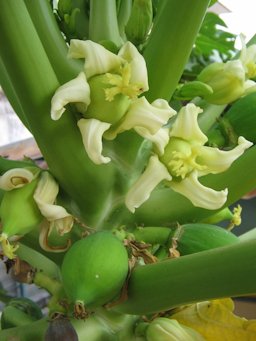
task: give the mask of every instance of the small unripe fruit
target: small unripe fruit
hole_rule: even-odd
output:
[[[118,296],[127,276],[128,270],[128,256],[127,251],[122,242],[110,232],[106,231],[99,231],[77,242],[69,249],[64,258],[61,271],[62,273],[63,284],[67,295],[78,308],[82,311],[82,306],[89,309],[106,304],[113,299]]]

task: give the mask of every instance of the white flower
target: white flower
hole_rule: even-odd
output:
[[[126,196],[126,206],[132,212],[149,198],[151,191],[164,179],[167,185],[175,191],[185,196],[196,206],[208,209],[217,209],[223,206],[227,198],[228,191],[226,189],[219,191],[203,186],[198,180],[199,177],[208,174],[215,174],[223,172],[228,169],[233,162],[248,148],[253,144],[242,137],[238,137],[238,145],[232,150],[226,151],[206,146],[207,138],[200,129],[197,120],[197,116],[202,110],[191,103],[181,109],[177,116],[176,120],[170,130],[169,141],[164,150],[163,154],[159,156],[152,156],[146,169],[139,179],[132,185]]]
[[[137,50],[134,45],[128,42],[122,47],[117,56],[102,46],[89,40],[85,41],[75,40],[71,40],[69,55],[70,58],[85,58],[84,70],[74,79],[61,86],[52,97],[51,117],[55,120],[59,119],[65,110],[65,106],[70,103],[74,103],[77,109],[84,116],[78,122],[78,126],[80,130],[85,150],[92,161],[97,164],[110,162],[110,158],[102,156],[102,138],[110,139],[114,139],[116,135],[126,130],[133,129],[143,137],[154,141],[158,141],[158,132],[176,112],[169,106],[167,101],[159,99],[150,104],[145,97],[138,98],[139,95],[148,90],[148,84],[146,64],[144,58]]]

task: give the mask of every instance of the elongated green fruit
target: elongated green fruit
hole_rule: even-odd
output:
[[[181,255],[186,255],[198,252],[232,244],[239,242],[239,238],[231,232],[221,227],[215,225],[205,224],[186,224],[181,227],[180,236],[177,236],[177,248]]]
[[[75,305],[81,307],[92,308],[103,305],[118,296],[126,278],[128,271],[128,255],[126,250],[121,241],[110,232],[106,231],[100,231],[89,236],[75,243],[66,254],[64,258],[61,271],[62,275],[63,283],[66,293]]]
[[[1,329],[5,329],[23,325],[28,324],[34,321],[41,319],[43,316],[42,312],[38,305],[30,299],[23,297],[19,298],[14,298],[7,304],[3,310],[1,317]]]
[[[206,250],[214,249],[215,248],[232,244],[239,242],[239,238],[231,232],[221,227],[215,225],[200,223],[194,224],[185,224],[176,228],[160,227],[151,227],[139,228],[132,232],[137,241],[153,244],[159,244],[164,247],[160,249],[165,249],[164,253],[167,257],[169,248],[174,247],[180,252],[181,256],[199,252]]]
[[[5,234],[9,237],[15,235],[24,235],[30,231],[41,222],[42,216],[33,198],[33,194],[38,183],[38,179],[34,179],[34,180],[22,187],[8,191],[6,191],[3,197],[0,208],[0,215],[2,223],[2,234]]]

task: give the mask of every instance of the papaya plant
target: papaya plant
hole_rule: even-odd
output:
[[[234,35],[216,29],[216,24],[226,25],[215,14],[205,14],[213,1],[205,0],[89,0],[10,0],[1,2],[0,23],[0,84],[19,118],[34,136],[47,166],[43,169],[32,160],[12,160],[0,157],[0,182],[1,256],[16,281],[29,284],[33,283],[49,293],[46,316],[30,299],[9,298],[2,315],[0,337],[3,341],[18,337],[20,341],[39,340],[150,340],[216,340],[221,334],[230,340],[239,335],[241,341],[256,338],[256,320],[249,321],[235,316],[232,298],[256,293],[256,245],[254,229],[238,238],[231,229],[241,223],[241,205],[232,210],[229,206],[256,187],[255,111],[256,44],[253,39],[239,51],[234,51]],[[213,48],[217,49],[221,60],[211,60]],[[189,61],[193,61],[193,75],[188,70]],[[205,42],[211,42],[208,50]],[[213,41],[218,36],[220,43]]]

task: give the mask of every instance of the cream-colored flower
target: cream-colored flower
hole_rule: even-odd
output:
[[[238,137],[238,144],[234,149],[226,151],[206,146],[207,138],[200,129],[197,120],[197,116],[203,110],[191,103],[181,109],[177,116],[176,120],[170,130],[169,137],[169,141],[164,149],[164,153],[159,156],[155,155],[150,158],[147,168],[138,180],[132,185],[127,194],[125,202],[129,210],[133,212],[138,207],[148,199],[153,189],[163,180],[170,188],[186,197],[196,206],[208,209],[217,209],[222,207],[226,200],[228,191],[227,189],[219,191],[206,187],[199,182],[198,178],[207,174],[215,174],[223,172],[228,169],[233,162],[248,148],[253,144],[242,137]]]
[[[148,90],[148,84],[146,64],[144,58],[137,50],[134,45],[128,42],[122,47],[117,55],[109,51],[102,46],[89,40],[85,41],[75,40],[71,40],[69,55],[70,58],[85,58],[84,70],[74,79],[61,86],[52,97],[51,117],[55,120],[59,119],[65,110],[65,106],[70,103],[74,104],[83,117],[78,122],[78,126],[80,130],[85,150],[92,161],[97,164],[110,162],[110,158],[102,156],[102,138],[110,139],[114,139],[116,135],[130,129],[134,129],[139,135],[152,141],[158,140],[157,135],[158,132],[176,112],[169,106],[167,101],[159,99],[150,104],[145,97],[137,98],[144,92]],[[97,126],[97,134],[94,133]]]

